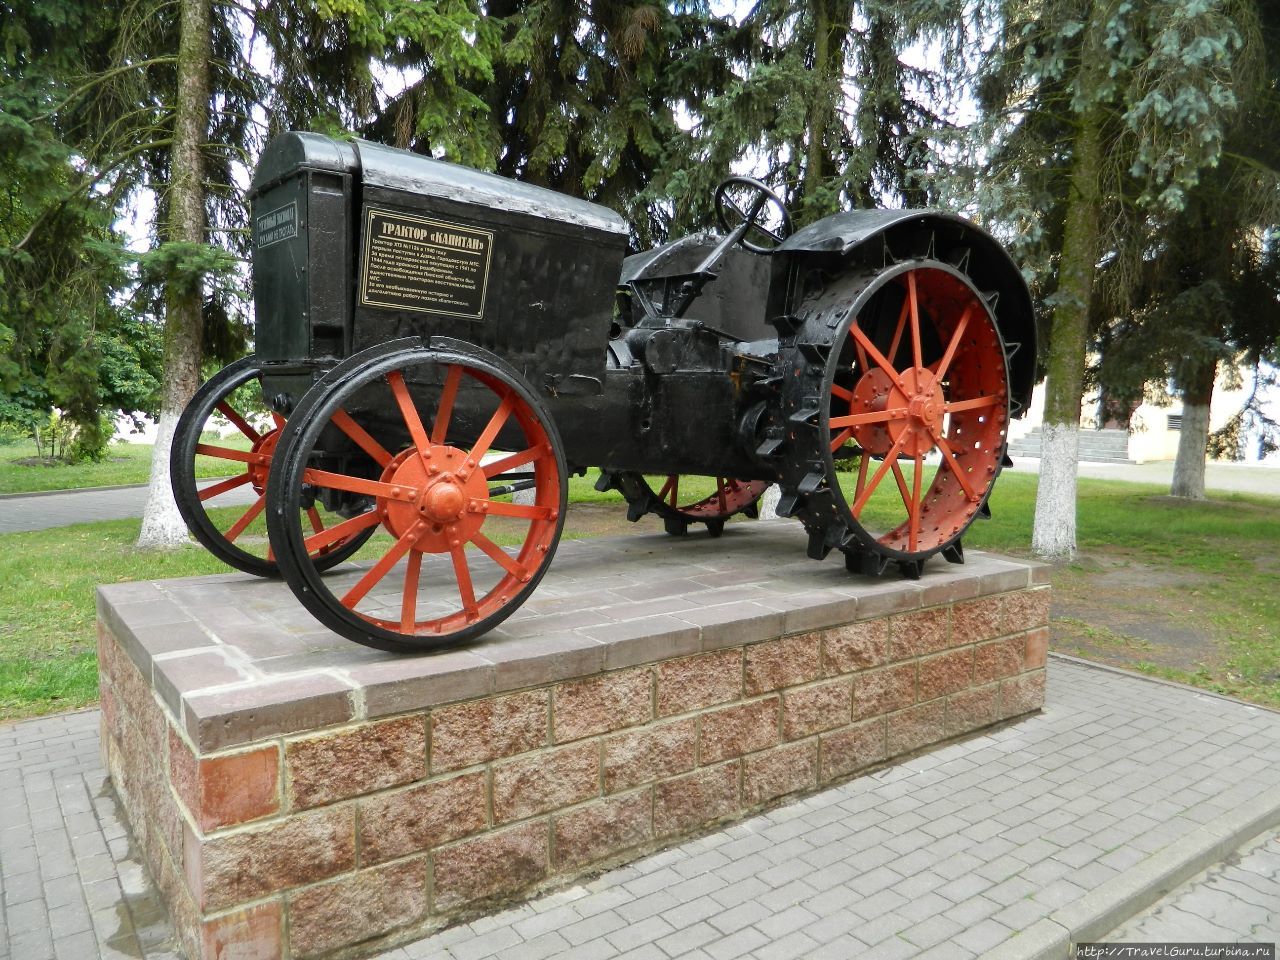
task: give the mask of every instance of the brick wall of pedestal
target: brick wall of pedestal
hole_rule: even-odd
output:
[[[104,744],[110,771],[147,862],[169,905],[185,951],[198,960],[249,960],[351,956],[428,933],[459,918],[656,848],[780,801],[838,782],[892,759],[1043,706],[1049,588],[1038,586],[627,668],[370,721],[349,723],[202,755],[106,627],[99,627]]]

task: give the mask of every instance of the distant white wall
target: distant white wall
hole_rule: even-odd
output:
[[[1168,405],[1144,403],[1138,407],[1131,421],[1128,452],[1129,458],[1137,462],[1170,461],[1175,459],[1180,432],[1168,427],[1169,416],[1181,416],[1182,404],[1172,397]],[[1240,409],[1253,389],[1253,371],[1246,368],[1239,371],[1239,385],[1229,388],[1224,385],[1227,378],[1220,377],[1211,401],[1210,430],[1219,430]],[[1009,429],[1010,442],[1043,425],[1044,382],[1037,384],[1025,418],[1011,422]],[[1097,391],[1090,391],[1082,402],[1081,426],[1085,429],[1096,429],[1099,397]],[[1280,390],[1273,388],[1262,393],[1263,405],[1272,419],[1280,420]],[[1247,443],[1246,461],[1257,463],[1257,442],[1253,438]],[[1261,462],[1280,466],[1280,452]]]

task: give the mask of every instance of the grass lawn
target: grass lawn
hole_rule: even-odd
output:
[[[0,446],[0,494],[26,493],[148,483],[153,449],[151,444],[131,443],[111,443],[103,461],[70,465],[59,463],[52,465],[23,463],[19,461],[36,458],[36,448],[32,441]],[[229,470],[227,462],[200,457],[197,464],[198,475],[202,477],[225,476],[240,470],[233,465]],[[217,441],[223,445],[248,449],[249,443],[238,435]]]
[[[52,466],[40,464],[25,464],[17,461],[36,458],[36,448],[32,441],[0,446],[0,494],[33,492],[142,483],[148,483],[152,450],[150,444],[112,443],[109,447],[105,459],[99,462],[70,465],[60,463]]]
[[[1110,570],[1125,564],[1152,580],[1149,599],[1165,613],[1206,635],[1221,655],[1202,668],[1176,669],[1142,661],[1141,644],[1131,645],[1129,666],[1280,708],[1280,500],[1227,493],[1203,505],[1170,501],[1161,487],[1081,479],[1079,536],[1082,560],[1054,571],[1054,586],[1086,595],[1100,557]],[[222,572],[226,569],[198,547],[169,552],[139,552],[134,549],[139,520],[117,520],[29,533],[0,535],[0,720],[83,706],[96,700],[93,587],[100,583]],[[969,548],[1027,555],[1037,477],[1012,471],[1003,475],[992,498],[993,520],[976,523],[964,540]],[[619,495],[594,492],[591,477],[572,480],[570,494],[574,502],[615,502],[620,519],[624,509]],[[566,536],[582,536],[588,531],[569,529]],[[803,549],[803,538],[797,530],[797,550]]]

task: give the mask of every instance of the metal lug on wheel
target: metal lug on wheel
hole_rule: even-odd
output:
[[[664,529],[667,534],[675,536],[684,536],[687,534],[688,526],[687,522],[682,519],[674,517],[666,517],[664,520]]]
[[[707,520],[706,525],[707,531],[711,538],[718,538],[723,532],[725,524],[725,520]]]
[[[827,539],[826,531],[822,529],[813,529],[808,531],[807,556],[813,559],[820,560],[825,559],[832,548]]]
[[[964,564],[964,555],[962,543],[959,539],[941,550],[941,554],[947,562],[955,564]]]

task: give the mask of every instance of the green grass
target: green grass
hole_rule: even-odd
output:
[[[1161,487],[1084,479],[1080,481],[1079,538],[1082,551],[1126,557],[1156,567],[1190,572],[1198,576],[1197,598],[1207,627],[1228,651],[1225,671],[1182,675],[1175,678],[1273,706],[1280,706],[1280,591],[1275,590],[1280,568],[1280,499],[1230,494],[1205,504],[1180,503],[1165,498]],[[198,547],[173,551],[136,551],[137,520],[117,520],[35,532],[0,535],[0,720],[83,706],[96,700],[93,591],[96,584],[224,572],[225,568]],[[993,520],[976,522],[965,537],[966,547],[1027,556],[1037,477],[1011,471],[1002,476],[991,499]],[[623,509],[619,495],[594,491],[592,474],[570,481],[570,498],[575,502],[613,502]],[[1171,677],[1164,668],[1150,667],[1147,672]]]
[[[15,461],[37,457],[34,443],[24,442],[0,447],[0,494],[144,483],[148,482],[152,449],[150,445],[130,443],[111,443],[104,461],[71,465],[61,463],[51,466],[40,464],[21,464]]]
[[[0,447],[0,494],[27,493],[149,483],[153,445],[136,443],[111,443],[103,461],[77,464],[24,464],[16,461],[36,458],[35,443],[24,442]],[[242,472],[240,465],[200,456],[197,460],[197,475],[203,477],[225,476]],[[248,450],[248,441],[237,435],[218,441],[222,445]]]

